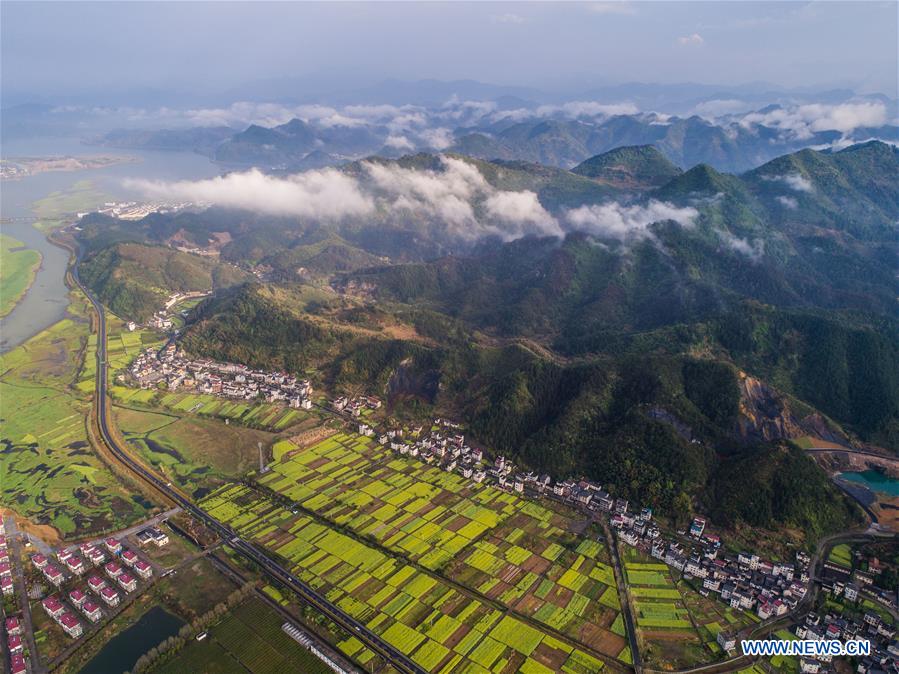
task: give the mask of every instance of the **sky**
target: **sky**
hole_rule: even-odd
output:
[[[20,102],[30,96],[47,100],[144,90],[210,95],[238,91],[256,81],[290,78],[312,87],[341,89],[373,84],[385,79],[472,79],[491,83],[576,92],[599,84],[637,81],[657,83],[696,82],[727,85],[762,81],[785,87],[851,87],[862,93],[881,92],[895,98],[897,85],[897,2],[700,2],[480,3],[108,2],[4,2],[0,3],[3,97]]]

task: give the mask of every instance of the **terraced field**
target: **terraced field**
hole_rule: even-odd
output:
[[[204,509],[279,555],[296,574],[429,671],[508,672],[595,672],[604,667],[601,656],[616,657],[624,650],[624,638],[612,628],[620,613],[605,549],[599,542],[570,534],[571,520],[564,515],[491,487],[482,486],[415,461],[397,459],[367,438],[341,433],[299,451],[279,442],[271,470],[259,479],[263,489],[231,484],[201,501]],[[339,645],[351,657],[362,644],[351,638]],[[281,506],[265,492],[266,487],[290,500]]]

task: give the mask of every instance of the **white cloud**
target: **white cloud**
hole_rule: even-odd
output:
[[[571,101],[560,105],[543,105],[538,107],[535,113],[539,116],[551,116],[555,114],[561,114],[565,116],[575,118],[583,116],[610,116],[636,114],[640,110],[632,103],[627,102],[617,103],[602,103],[595,101]]]
[[[755,239],[750,243],[746,238],[739,238],[727,232],[720,230],[715,230],[724,245],[733,251],[750,259],[756,263],[764,256],[764,241],[760,239]]]
[[[492,217],[520,228],[520,236],[528,232],[521,226],[532,226],[542,233],[562,237],[563,232],[557,221],[548,213],[540,203],[536,193],[529,191],[514,192],[510,191],[500,191],[489,196],[485,202],[485,210]]]
[[[414,150],[415,146],[407,137],[400,135],[389,135],[385,141],[385,146],[400,150]]]
[[[795,138],[801,140],[810,139],[815,132],[832,130],[847,134],[860,127],[877,127],[889,123],[887,106],[881,101],[859,101],[833,105],[825,104],[811,104],[771,110],[764,112],[753,112],[746,115],[740,120],[740,124],[748,128],[756,124],[767,126],[785,131]]]
[[[775,198],[782,206],[788,209],[793,210],[798,209],[798,202],[796,198],[787,196],[779,196]]]
[[[793,190],[799,192],[812,192],[814,189],[812,183],[805,177],[798,173],[783,175],[781,179],[785,184]]]
[[[429,147],[438,150],[444,150],[454,143],[454,138],[452,130],[445,127],[440,127],[421,131],[418,135],[425,144]]]
[[[694,33],[686,36],[682,36],[677,38],[677,43],[682,46],[691,46],[696,47],[704,45],[704,39],[699,33]]]
[[[563,236],[563,231],[556,219],[545,210],[534,191],[500,191],[488,183],[475,164],[451,157],[441,157],[439,170],[423,170],[405,168],[393,163],[363,162],[361,172],[356,177],[334,169],[313,170],[286,177],[272,177],[255,170],[205,180],[169,182],[138,180],[127,181],[128,186],[142,191],[147,197],[157,199],[202,202],[274,215],[285,215],[330,221],[357,219],[390,222],[416,217],[426,226],[442,226],[449,234],[464,240],[473,240],[486,235],[494,235],[509,240],[529,234]]]
[[[303,217],[338,219],[363,216],[374,211],[374,200],[362,191],[354,179],[334,169],[310,171],[285,178],[274,178],[254,169],[250,171],[196,181],[163,182],[139,179],[126,181],[126,186],[140,191],[152,198],[214,203],[223,206],[277,215],[291,215]]]
[[[651,200],[645,206],[641,205],[625,206],[615,202],[586,206],[567,211],[566,220],[577,229],[605,238],[610,238],[623,241],[644,239],[651,235],[649,228],[651,224],[667,220],[672,220],[685,227],[691,227],[698,214],[697,210],[691,207],[679,208],[666,202]]]

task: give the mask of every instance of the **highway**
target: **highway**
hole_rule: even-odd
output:
[[[102,305],[81,282],[78,273],[78,265],[81,255],[78,251],[71,271],[73,280],[85,294],[95,309],[98,319],[97,357],[95,400],[97,423],[101,438],[115,457],[129,470],[213,531],[238,553],[257,564],[270,577],[286,586],[303,600],[355,637],[401,672],[422,674],[426,672],[403,653],[384,641],[365,626],[347,614],[279,564],[270,558],[257,545],[243,539],[239,534],[211,516],[132,457],[128,451],[120,445],[111,432],[107,411],[107,387],[106,334],[105,311]]]

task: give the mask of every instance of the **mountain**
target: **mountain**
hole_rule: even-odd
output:
[[[160,310],[169,296],[176,292],[207,291],[241,282],[246,279],[246,274],[229,265],[210,259],[162,247],[130,243],[119,243],[95,252],[82,261],[79,268],[81,278],[113,312],[122,317],[142,322],[148,320],[154,312]]]
[[[652,145],[674,164],[685,169],[701,163],[709,164],[720,171],[739,172],[749,170],[788,152],[815,145],[826,146],[838,140],[841,134],[834,131],[819,131],[806,138],[784,133],[779,129],[758,124],[743,124],[739,120],[711,122],[695,115],[687,118],[668,117],[647,113],[603,118],[557,119],[529,119],[515,123],[503,121],[481,127],[456,130],[456,141],[450,150],[462,154],[489,159],[518,159],[568,168],[573,167],[593,156],[624,146]],[[866,139],[871,137],[896,138],[896,127],[883,127],[872,134],[858,136]]]
[[[586,160],[572,169],[572,173],[590,178],[600,183],[624,190],[630,189],[643,190],[659,187],[682,173],[682,170],[671,162],[654,146],[627,146],[618,148]]]
[[[118,148],[181,151],[191,151],[206,155],[212,155],[219,144],[234,135],[234,130],[226,126],[198,127],[186,129],[150,130],[116,129],[89,142],[92,144]]]

